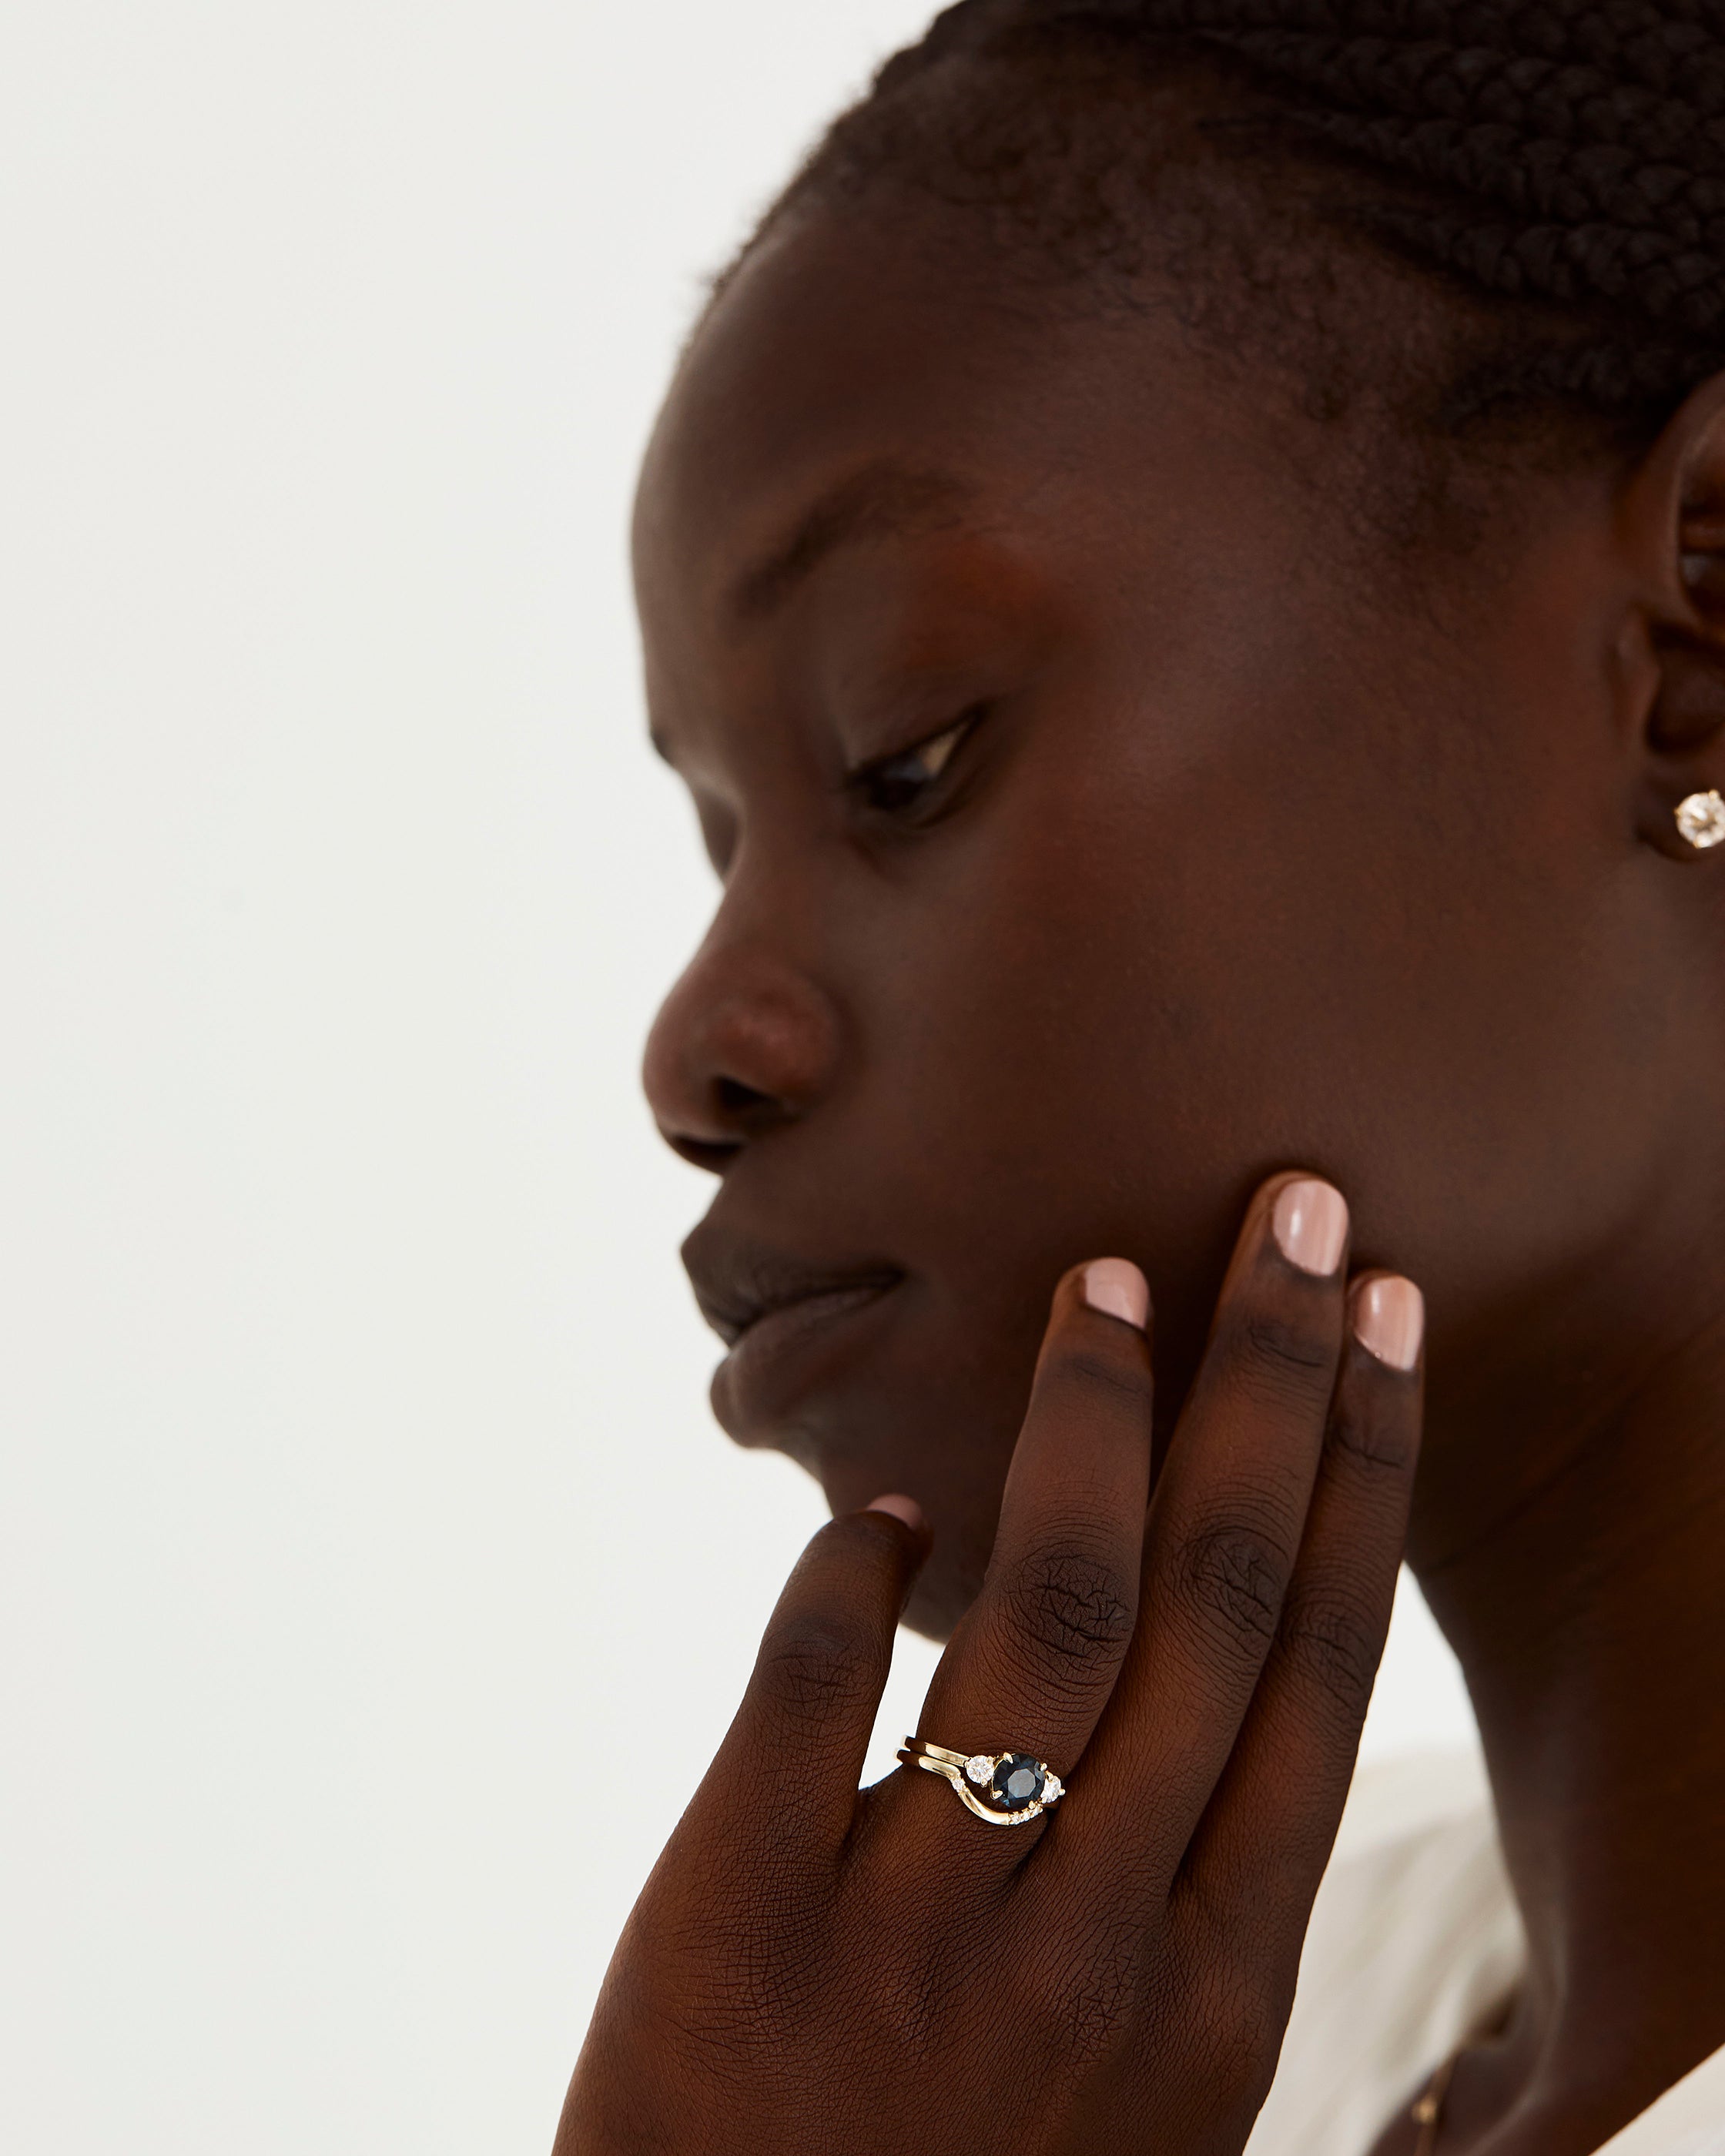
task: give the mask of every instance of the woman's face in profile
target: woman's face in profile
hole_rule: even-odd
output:
[[[724,891],[711,932],[664,1009],[648,1053],[648,1090],[665,1136],[722,1183],[686,1254],[702,1306],[733,1344],[713,1389],[719,1419],[741,1442],[783,1448],[817,1473],[836,1509],[903,1489],[931,1514],[936,1548],[911,1614],[927,1630],[948,1630],[978,1584],[1050,1287],[1063,1268],[1104,1250],[1137,1260],[1153,1283],[1163,1409],[1178,1403],[1246,1193],[1276,1168],[1305,1166],[1338,1182],[1355,1208],[1357,1261],[1409,1270],[1428,1291],[1435,1332],[1429,1484],[1475,1472],[1526,1371],[1572,1337],[1597,1376],[1637,1337],[1635,1311],[1608,1308],[1615,1266],[1673,1176],[1683,987],[1656,927],[1656,865],[1604,808],[1621,775],[1608,696],[1607,473],[1519,480],[1518,520],[1470,527],[1471,552],[1389,530],[1363,506],[1389,449],[1301,412],[1294,388],[1205,356],[1154,310],[1122,324],[963,285],[937,251],[819,217],[793,221],[752,257],[703,326],[662,416],[640,494],[636,552],[653,729],[693,795]],[[1593,1268],[1587,1306],[1564,1283]]]

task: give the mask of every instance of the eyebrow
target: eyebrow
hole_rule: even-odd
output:
[[[958,509],[973,498],[974,489],[948,473],[889,461],[874,463],[838,483],[811,505],[789,536],[739,576],[730,593],[729,611],[738,622],[756,622],[778,608],[834,552],[845,546],[952,521]]]

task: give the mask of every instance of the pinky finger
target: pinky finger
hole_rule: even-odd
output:
[[[1350,1337],[1301,1544],[1273,1646],[1233,1753],[1189,1851],[1186,1875],[1211,1920],[1263,1943],[1266,1923],[1296,1959],[1345,1803],[1393,1606],[1420,1447],[1423,1388],[1424,1300],[1411,1281],[1383,1274],[1362,1277],[1349,1294]]]

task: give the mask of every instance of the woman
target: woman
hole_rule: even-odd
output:
[[[835,1512],[786,1587],[742,1712],[625,1933],[570,2094],[565,2151],[988,2149],[1557,2156],[1725,2149],[1725,8],[1716,1],[968,0],[838,123],[720,287],[674,383],[643,474],[636,553],[655,737],[691,788],[724,893],[711,932],[655,1030],[646,1079],[664,1135],[721,1185],[685,1255],[703,1310],[731,1346],[713,1396],[734,1437],[786,1450],[820,1476]],[[1508,1887],[1484,1824],[1392,1837],[1327,1871],[1405,1537],[1479,1712]],[[900,1610],[949,1645],[900,1773],[855,1789]]]

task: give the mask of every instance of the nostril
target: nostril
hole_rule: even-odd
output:
[[[773,1106],[772,1096],[728,1076],[721,1076],[714,1081],[713,1088],[716,1101],[721,1112],[727,1116],[757,1118],[762,1108]]]
[[[660,1118],[659,1129],[666,1143],[685,1161],[710,1173],[723,1173],[748,1143],[788,1118],[786,1108],[771,1094],[727,1076],[719,1075],[708,1080],[699,1112],[686,1113],[673,1123]]]
[[[794,1112],[789,1103],[777,1095],[727,1075],[715,1075],[710,1082],[713,1135],[748,1142],[758,1139],[793,1118]]]
[[[705,1142],[684,1136],[666,1134],[666,1142],[680,1158],[701,1169],[721,1174],[742,1149],[740,1142],[729,1143]]]

